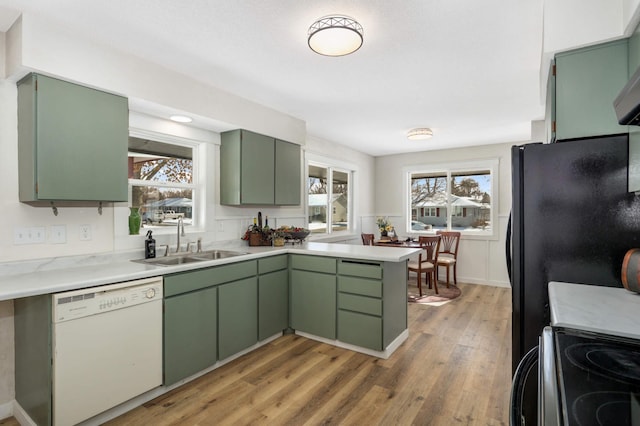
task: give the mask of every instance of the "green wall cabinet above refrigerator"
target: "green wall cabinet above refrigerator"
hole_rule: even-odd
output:
[[[51,201],[127,201],[128,99],[123,97],[38,74],[30,74],[18,82],[19,197],[21,202]]]
[[[300,147],[294,144],[245,130],[239,129],[221,133],[220,164],[220,203],[224,205],[300,205],[301,173]]]
[[[628,41],[625,39],[556,54],[555,59],[555,136],[557,140],[623,133],[628,133],[628,126],[619,126],[613,105],[613,101],[628,81]]]

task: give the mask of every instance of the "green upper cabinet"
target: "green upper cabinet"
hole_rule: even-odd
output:
[[[21,202],[48,201],[127,201],[128,102],[126,98],[42,75],[30,74],[18,82],[19,195]]]
[[[224,205],[299,205],[301,182],[300,149],[297,145],[245,130],[240,129],[221,133],[220,164],[220,202]]]
[[[628,80],[628,39],[598,45],[556,54],[555,61],[556,66],[555,79],[555,136],[558,140],[629,132],[627,128],[618,124],[613,105],[614,100]]]
[[[300,162],[300,146],[280,140],[275,140],[275,205],[300,205],[301,201],[300,194],[301,171]]]
[[[628,39],[628,75],[631,77],[640,66],[640,29],[636,29],[635,33]]]

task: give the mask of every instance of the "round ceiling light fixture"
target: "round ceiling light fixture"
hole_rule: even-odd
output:
[[[431,138],[433,135],[433,131],[429,128],[415,128],[410,130],[407,134],[407,138],[410,140],[425,140]]]
[[[184,115],[173,115],[169,117],[172,121],[182,123],[190,123],[194,120],[192,118]]]
[[[320,18],[309,27],[308,34],[308,45],[316,53],[327,56],[342,56],[350,54],[359,49],[363,43],[363,28],[357,21],[350,17],[343,15],[331,15]]]

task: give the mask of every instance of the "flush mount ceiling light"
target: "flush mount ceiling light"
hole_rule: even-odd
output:
[[[351,17],[340,15],[331,15],[319,19],[312,24],[308,31],[308,45],[316,53],[327,56],[343,56],[354,52],[360,48],[363,42],[363,29],[361,25]]]
[[[414,128],[407,133],[407,138],[410,140],[425,140],[430,138],[434,135],[433,134],[432,130],[429,128]]]
[[[181,115],[173,115],[169,118],[173,121],[181,123],[190,123],[194,120],[192,118],[187,116]]]

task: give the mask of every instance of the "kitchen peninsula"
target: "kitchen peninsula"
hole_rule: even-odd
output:
[[[164,280],[162,335],[162,385],[142,394],[130,404],[138,405],[247,353],[289,332],[330,344],[383,358],[389,357],[407,338],[407,277],[406,260],[419,250],[310,242],[283,247],[232,247],[246,254],[229,258],[170,266],[156,266],[133,261],[130,255],[95,256],[73,260],[74,266],[56,267],[49,264],[0,277],[0,300],[15,299],[15,326],[28,335],[35,316],[38,329],[50,330],[51,315],[42,314],[42,309],[51,305],[52,294],[79,289],[101,290],[101,286],[157,277]],[[30,381],[22,379],[23,375],[50,382],[50,363],[53,356],[47,337],[41,333],[30,333],[40,338],[40,342],[16,340],[16,399],[32,417],[39,417],[38,424],[49,424],[51,393],[36,401],[25,399]],[[22,362],[33,349],[46,355],[35,364]],[[36,407],[35,414],[25,405]],[[50,263],[72,262],[60,259]],[[199,327],[201,321],[208,326]]]

